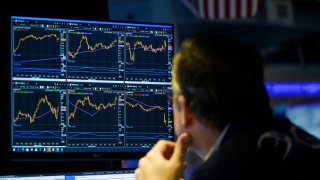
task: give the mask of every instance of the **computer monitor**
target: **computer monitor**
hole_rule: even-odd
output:
[[[280,116],[284,116],[288,118],[291,122],[303,129],[320,140],[320,82],[266,82],[265,84],[271,98],[271,104],[273,108],[275,115]]]
[[[172,107],[167,95],[171,87],[171,72],[173,52],[173,24],[167,24],[94,21],[13,16],[11,20],[11,142],[11,158],[26,159],[59,158],[63,159],[100,158],[126,158],[139,157],[149,150],[159,139],[173,140],[174,137]]]

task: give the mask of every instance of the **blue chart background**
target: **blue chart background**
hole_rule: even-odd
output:
[[[47,103],[39,103],[39,109],[34,119],[34,122],[30,123],[30,118],[22,116],[13,124],[13,142],[28,142],[36,144],[44,142],[55,143],[60,142],[61,126],[59,125],[61,121],[60,118],[60,92],[37,92],[23,93],[14,93],[14,99],[16,112],[14,112],[14,118],[17,118],[19,109],[23,114],[30,114],[32,117],[35,112],[38,105],[39,100],[47,96],[49,102],[58,110],[59,107],[59,113],[58,119],[56,119]]]
[[[111,45],[114,40],[117,40],[117,35],[113,34],[96,33],[88,34],[69,34],[69,52],[75,53],[78,52],[74,58],[69,55],[68,66],[68,76],[83,76],[94,77],[94,79],[102,79],[106,77],[111,77],[118,78],[119,74],[120,74],[118,70],[119,66],[118,59],[118,44],[116,43],[107,49],[100,46],[94,48],[96,44],[102,43],[105,47]],[[85,39],[81,42],[82,36],[86,36],[89,44],[93,49],[89,50]],[[81,47],[79,51],[76,51],[80,45],[80,41],[81,43]]]
[[[149,96],[127,96],[126,99],[127,103],[126,108],[126,115],[127,119],[126,124],[128,128],[126,130],[126,143],[139,143],[144,142],[148,143],[153,143],[160,139],[160,138],[164,139],[168,139],[168,129],[167,124],[164,123],[164,112],[167,120],[168,118],[168,104],[166,95],[147,94]],[[163,110],[157,109],[147,112],[143,110],[138,106],[134,107],[129,106],[128,103],[135,104],[141,104],[146,110],[155,106],[160,106],[164,108]]]
[[[168,81],[169,76],[170,78],[170,73],[168,73],[168,37],[161,37],[157,36],[157,37],[151,35],[148,37],[126,37],[126,43],[130,43],[130,50],[129,50],[127,45],[126,47],[126,80],[129,80],[137,78],[147,79],[152,78],[159,78],[164,79]],[[164,51],[155,53],[151,51],[145,51],[141,46],[137,46],[134,50],[134,44],[138,41],[142,42],[143,45],[147,46],[152,45],[153,48],[160,48],[164,45],[164,41],[166,41],[167,46]],[[130,51],[135,55],[133,61],[133,58],[130,59]]]
[[[55,76],[59,75],[61,72],[61,63],[59,47],[60,47],[59,42],[54,36],[43,38],[42,40],[33,38],[27,38],[23,41],[21,41],[19,46],[19,40],[26,37],[30,35],[34,35],[36,37],[44,37],[45,35],[56,34],[59,39],[60,37],[60,32],[51,30],[31,30],[25,31],[20,31],[14,30],[14,49],[16,49],[13,56],[13,75],[17,74],[21,74],[25,75],[30,74],[47,74]]]
[[[68,143],[104,143],[102,144],[110,143],[114,143],[118,142],[118,106],[109,107],[105,109],[97,110],[93,107],[89,106],[88,101],[84,101],[84,97],[89,97],[91,103],[98,106],[102,103],[106,106],[109,103],[113,103],[117,97],[117,94],[95,93],[91,95],[71,94],[69,96],[69,114],[73,112],[76,107],[78,108],[75,114],[74,118],[69,119],[67,135],[68,139]],[[76,105],[77,100],[81,100],[85,102],[83,107],[81,104]]]

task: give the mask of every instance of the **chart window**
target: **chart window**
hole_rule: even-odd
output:
[[[167,97],[171,87],[171,74],[173,50],[173,25],[114,22],[80,21],[74,20],[24,17],[12,17],[11,22],[11,130],[12,151],[17,152],[124,152],[148,151],[159,139],[173,140],[173,126],[172,103]]]

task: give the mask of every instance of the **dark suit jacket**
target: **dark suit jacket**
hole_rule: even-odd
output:
[[[288,119],[279,119],[270,124],[250,125],[243,125],[231,123],[229,128],[218,150],[213,153],[210,158],[198,167],[193,173],[191,179],[212,179],[217,180],[228,179],[235,179],[239,180],[246,179],[301,179],[305,180],[310,179],[320,179],[320,144],[319,140],[304,131],[298,127],[293,125]]]

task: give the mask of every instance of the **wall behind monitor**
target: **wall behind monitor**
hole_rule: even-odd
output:
[[[27,16],[36,17],[59,18],[83,20],[95,20],[104,21],[109,20],[108,4],[108,0],[91,0],[85,3],[74,0],[58,0],[45,2],[32,0],[24,1],[12,0],[1,4],[0,9],[0,57],[0,71],[1,81],[0,85],[1,89],[0,98],[1,105],[0,112],[1,116],[0,123],[0,173],[9,173],[10,171],[14,171],[14,173],[39,173],[39,168],[45,166],[48,168],[40,168],[44,171],[52,172],[63,171],[63,172],[70,171],[76,171],[81,169],[86,170],[98,170],[98,168],[105,168],[111,164],[91,163],[91,165],[86,164],[85,168],[81,163],[60,163],[50,162],[33,163],[30,166],[30,162],[16,163],[9,162],[7,158],[10,146],[10,108],[11,104],[10,99],[10,34],[10,16]]]
[[[174,0],[109,0],[109,16],[111,20],[134,21],[146,22],[165,23],[173,23],[172,12],[173,11],[172,2]]]

